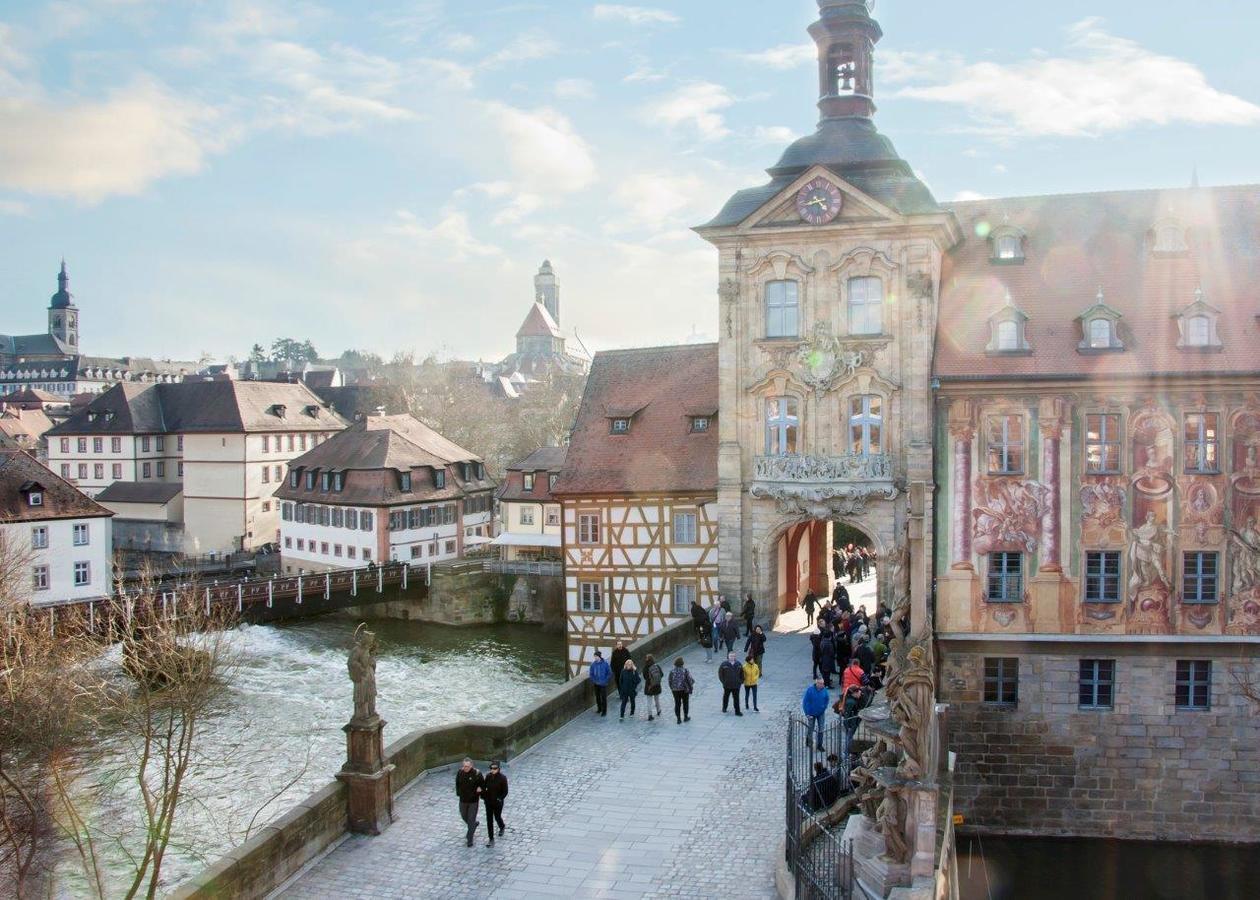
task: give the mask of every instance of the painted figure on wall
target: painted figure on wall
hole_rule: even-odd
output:
[[[997,550],[1007,550],[1031,553],[1036,551],[1040,532],[1040,524],[1047,500],[1048,488],[1036,481],[1018,481],[1006,479],[981,479],[976,486],[975,506],[973,510],[975,552],[982,555]]]
[[[1153,587],[1158,584],[1169,587],[1169,580],[1164,567],[1164,545],[1160,540],[1160,535],[1169,531],[1157,524],[1155,513],[1148,510],[1143,524],[1132,530],[1132,542],[1130,546],[1130,564],[1131,574],[1129,582],[1130,593],[1145,587]]]
[[[1243,594],[1260,584],[1260,531],[1257,527],[1256,516],[1251,516],[1241,530],[1231,532],[1231,539],[1233,562],[1231,585],[1231,593],[1235,595]]]

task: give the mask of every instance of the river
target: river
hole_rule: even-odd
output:
[[[240,842],[260,806],[295,778],[256,818],[254,829],[330,781],[345,758],[345,737],[341,729],[352,713],[351,687],[345,663],[356,622],[349,619],[327,616],[293,623],[239,627],[230,635],[236,671],[201,728],[197,744],[201,758],[190,781],[163,870],[163,884],[167,891]],[[564,680],[564,638],[527,626],[452,627],[391,620],[371,623],[378,638],[378,710],[386,722],[386,744],[417,728],[473,718],[496,720],[533,701]],[[103,842],[112,889],[123,873],[122,848],[136,845],[135,789],[125,782],[103,785],[98,781],[84,796],[90,799],[89,819],[115,839]],[[102,735],[96,772],[114,771],[129,751],[122,740]],[[59,895],[76,896],[75,879],[68,865],[63,868]]]
[[[1260,896],[1260,856],[1253,845],[1200,844],[1092,839],[1048,839],[1001,837],[959,837],[960,896],[965,900],[1113,900],[1120,897],[1136,900],[1252,900]]]

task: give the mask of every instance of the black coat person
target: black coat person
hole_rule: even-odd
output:
[[[620,677],[626,662],[632,658],[629,651],[623,647],[616,647],[612,652],[610,659],[610,664],[612,671],[612,681],[620,696]]]
[[[820,656],[820,651],[822,635],[821,631],[816,631],[810,635],[810,639],[812,647],[812,658],[813,668],[812,673],[814,678],[818,678],[818,668]]]
[[[822,633],[819,644],[819,653],[818,668],[826,686],[831,687],[831,677],[836,671],[836,648],[832,633],[828,631]]]
[[[506,829],[502,815],[503,807],[509,791],[508,780],[502,773],[498,763],[493,762],[489,772],[484,778],[481,795],[485,805],[489,839],[488,843],[493,844],[495,836],[494,829],[497,822],[500,838]]]
[[[851,612],[853,608],[849,594],[846,587],[838,581],[832,595],[833,605],[842,612],[848,611]]]
[[[756,605],[751,595],[748,595],[745,600],[741,611],[741,615],[745,622],[746,628],[746,636],[751,635],[756,611]]]

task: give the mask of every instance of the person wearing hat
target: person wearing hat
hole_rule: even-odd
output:
[[[611,668],[608,662],[604,660],[601,651],[595,650],[594,659],[589,668],[588,675],[594,690],[598,715],[607,716],[607,695],[608,685],[612,677]]]
[[[493,846],[495,839],[494,827],[497,822],[501,838],[506,828],[503,820],[502,813],[505,799],[508,795],[508,779],[501,772],[500,763],[496,760],[491,763],[488,774],[485,776],[481,794],[485,804],[487,825],[489,836],[487,846]]]

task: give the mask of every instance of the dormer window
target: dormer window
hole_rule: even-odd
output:
[[[310,491],[315,489],[316,477],[316,472],[312,470],[306,472],[305,481],[305,486],[306,490]]]
[[[1078,352],[1084,354],[1124,350],[1124,345],[1119,334],[1122,317],[1119,312],[1106,304],[1103,291],[1100,286],[1095,299],[1095,303],[1081,314],[1077,319],[1081,328],[1081,338],[1077,346]]]
[[[1186,240],[1186,227],[1175,219],[1164,219],[1164,221],[1155,223],[1150,232],[1150,252],[1160,256],[1176,256],[1189,250],[1189,244]]]
[[[691,421],[691,431],[694,433],[704,433],[708,432],[710,424],[710,418],[706,416],[694,416]]]
[[[523,476],[523,490],[527,492],[531,492],[534,490],[535,482],[535,475],[532,473],[525,473]]]
[[[330,489],[332,481],[331,473],[327,472],[321,473],[320,486],[321,492],[328,492]]]
[[[299,485],[300,479],[300,470],[296,469],[291,469],[289,475],[289,486],[296,489]]]
[[[991,262],[998,264],[1013,264],[1022,263],[1025,257],[1025,236],[1022,230],[1009,225],[1000,225],[992,230],[989,237],[991,244]]]
[[[271,408],[272,414],[281,419],[285,418],[286,414],[286,406],[283,404],[273,404]]]
[[[1031,348],[1026,337],[1026,324],[1029,317],[1014,304],[1008,291],[1005,305],[990,317],[990,341],[985,351],[990,354],[1030,354]]]
[[[446,473],[445,469],[435,468],[433,478],[435,488],[440,489],[444,488],[446,484]]]
[[[344,488],[344,473],[340,472],[336,472],[333,476],[333,488],[334,492],[342,492]]]
[[[611,433],[616,434],[625,434],[629,432],[630,428],[630,418],[613,418],[611,421]]]
[[[309,405],[305,407],[305,411],[308,416],[312,418],[318,418],[320,411],[320,407],[316,405]]]
[[[478,481],[485,479],[485,471],[484,464],[480,462],[476,462],[474,464],[475,476]]]
[[[31,507],[41,507],[43,504],[43,492],[38,490],[33,490],[28,495],[28,502]]]
[[[412,476],[409,471],[399,472],[400,489],[404,492],[410,492],[412,489]]]
[[[1218,331],[1219,310],[1204,301],[1202,289],[1196,289],[1194,301],[1178,315],[1179,340],[1178,347],[1191,350],[1210,351],[1220,350],[1222,346]]]

